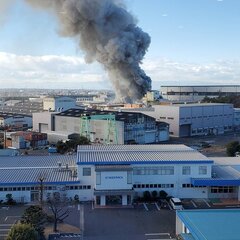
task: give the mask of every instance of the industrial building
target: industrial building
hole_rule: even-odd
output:
[[[169,123],[169,131],[171,136],[178,137],[200,136],[209,135],[217,135],[222,134],[233,131],[234,121],[234,109],[232,104],[210,103],[197,103],[195,104],[178,104],[158,105],[154,105],[150,108],[145,108],[137,109],[135,110],[145,114],[154,117],[158,121],[163,121]]]
[[[123,205],[131,205],[133,200],[138,197],[143,195],[144,191],[159,191],[163,190],[172,196],[182,198],[223,198],[240,199],[240,192],[239,188],[240,184],[240,157],[231,158],[231,162],[228,158],[220,158],[210,159],[195,150],[183,145],[89,145],[87,146],[79,146],[77,155],[24,156],[8,157],[1,157],[0,166],[0,200],[5,200],[6,194],[11,193],[16,201],[29,202],[39,200],[41,190],[40,186],[44,186],[43,196],[45,200],[48,193],[61,192],[73,199],[76,194],[81,201],[95,201],[95,204],[101,206],[114,204]]]
[[[0,127],[9,127],[12,129],[24,129],[31,128],[32,126],[32,117],[28,115],[19,114],[15,114],[11,113],[0,112]]]
[[[160,142],[169,140],[169,131],[168,124],[163,122],[156,122],[154,118],[141,113],[129,112],[104,111],[87,109],[70,109],[57,114],[43,113],[33,114],[33,129],[42,132],[46,132],[50,134],[52,130],[56,133],[67,134],[77,133],[84,136],[88,137],[92,142],[102,144],[102,143],[109,144],[123,144],[134,143],[143,144]],[[46,114],[50,117],[45,118]]]
[[[46,111],[64,111],[68,109],[76,107],[76,100],[74,98],[62,96],[55,96],[53,97],[47,97],[43,99],[43,110]]]
[[[160,89],[161,96],[165,99],[176,102],[183,102],[187,101],[194,102],[200,101],[206,97],[208,97],[213,98],[211,97],[227,96],[240,95],[240,85],[208,85],[204,86],[200,85],[202,86],[161,86],[161,91]]]

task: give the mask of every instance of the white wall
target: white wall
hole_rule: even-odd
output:
[[[108,190],[127,189],[132,189],[132,184],[128,184],[127,181],[127,171],[107,171],[105,172],[100,172],[101,176],[101,184],[97,185],[96,184],[96,189],[99,190]]]

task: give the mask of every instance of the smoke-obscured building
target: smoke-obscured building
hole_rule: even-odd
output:
[[[188,101],[193,102],[200,101],[205,97],[212,97],[227,96],[240,95],[240,85],[212,85],[206,86],[208,85],[204,86],[161,86],[161,91],[160,89],[161,96],[165,99],[172,101],[181,101],[179,102]]]

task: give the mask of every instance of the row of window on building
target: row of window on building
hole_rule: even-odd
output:
[[[174,184],[135,184],[134,183],[133,188],[174,188]],[[191,184],[182,184],[182,188],[204,188],[207,186],[194,186]]]
[[[133,188],[174,188],[174,184],[135,184],[134,183]]]
[[[174,166],[161,166],[159,167],[138,167],[133,169],[133,174],[136,175],[174,175]],[[183,166],[182,169],[182,175],[191,175],[191,167],[189,166]],[[207,173],[207,166],[199,166],[198,171],[199,169],[199,175],[206,175]]]
[[[17,191],[39,191],[41,190],[41,186],[37,185],[39,186],[31,186],[25,187],[27,186],[21,187],[0,187],[0,192],[5,192],[10,191],[8,192]],[[62,190],[84,190],[91,189],[91,185],[75,185],[73,186],[63,186],[65,187],[60,186],[61,191]],[[59,188],[56,186],[43,186],[43,190],[50,190],[48,191],[55,190],[59,190]]]

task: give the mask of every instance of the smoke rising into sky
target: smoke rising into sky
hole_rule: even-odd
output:
[[[117,0],[24,0],[34,7],[45,9],[49,10],[57,16],[60,24],[60,35],[68,37],[73,37],[78,39],[80,47],[84,53],[86,62],[89,63],[96,61],[102,64],[107,72],[115,90],[117,101],[131,102],[142,98],[147,91],[151,89],[151,80],[140,67],[141,62],[150,44],[150,38],[148,34],[144,32],[137,26],[134,18],[125,8],[121,1]]]

